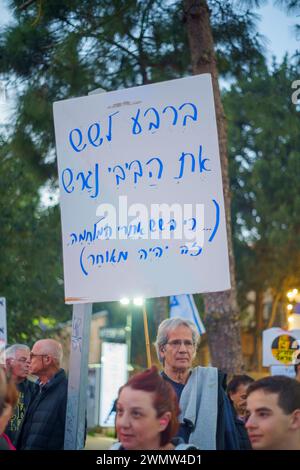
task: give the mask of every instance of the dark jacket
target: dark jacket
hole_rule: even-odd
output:
[[[233,404],[231,404],[234,417],[236,429],[237,429],[240,450],[252,450],[252,448],[245,425],[244,421],[238,417],[235,411]]]
[[[238,434],[240,450],[252,450],[252,448],[245,425],[245,424],[242,420],[237,417],[236,416],[235,423]]]
[[[64,370],[60,369],[58,373],[47,383],[39,387],[26,412],[19,434],[17,441],[17,449],[23,450],[27,449],[34,450],[59,450],[63,449],[64,443],[64,437],[66,416],[67,394],[67,379]]]
[[[218,410],[217,419],[216,442],[216,450],[239,450],[238,436],[230,403],[225,391],[226,389],[226,375],[222,372],[218,370]],[[190,435],[193,429],[191,422],[186,422],[180,425],[178,434],[186,443],[189,442]],[[171,383],[176,393],[179,402],[184,385],[182,384],[178,384],[172,380],[162,371],[162,377]]]
[[[218,371],[218,415],[217,422],[216,445],[216,450],[238,450],[240,449],[237,430],[235,424],[230,402],[226,394],[226,374],[219,370]]]
[[[22,382],[16,385],[19,392],[18,402],[15,407],[11,418],[6,428],[5,433],[10,439],[14,446],[16,445],[17,437],[18,432],[20,428],[26,411],[32,398],[35,394],[37,385],[33,382],[26,379]]]

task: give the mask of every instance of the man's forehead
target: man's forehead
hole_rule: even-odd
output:
[[[249,386],[249,382],[248,384],[241,384],[237,387],[236,392],[241,393],[246,393]]]
[[[265,390],[261,389],[260,390],[256,390],[254,391],[248,396],[247,401],[247,408],[251,406],[252,409],[262,408],[266,408],[271,409],[275,407],[278,407],[278,394],[274,393],[266,392]]]
[[[187,336],[191,337],[192,336],[192,332],[189,327],[188,327],[184,325],[181,325],[169,331],[169,338],[170,336],[174,337],[176,336],[180,338],[183,336]]]
[[[39,352],[44,349],[45,340],[39,340],[35,343],[34,343],[31,349],[31,351],[35,352]]]
[[[30,351],[25,349],[18,349],[16,352],[16,357],[20,358],[21,357],[25,357],[29,356]]]

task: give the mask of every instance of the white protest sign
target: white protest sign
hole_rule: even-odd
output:
[[[270,372],[272,376],[277,375],[282,375],[287,376],[291,378],[295,378],[296,374],[294,367],[295,366],[287,366],[281,365],[283,366],[278,365],[274,365],[270,367]]]
[[[263,366],[275,366],[284,365],[286,366],[294,364],[299,353],[300,343],[300,330],[289,330],[289,331],[274,327],[263,331]]]
[[[210,74],[196,76],[53,103],[59,176],[66,303],[78,303],[117,300],[123,297],[153,297],[225,290],[230,288],[229,266],[221,172],[212,86]]]

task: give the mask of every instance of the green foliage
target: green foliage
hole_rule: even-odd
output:
[[[18,91],[15,116],[8,129],[9,138],[0,146],[0,294],[8,298],[10,340],[32,340],[42,334],[40,325],[70,318],[70,309],[63,305],[63,288],[59,212],[57,207],[40,210],[40,187],[47,182],[56,187],[56,171],[52,109],[52,103],[57,100],[84,95],[98,87],[110,90],[176,78],[191,73],[183,5],[182,0],[44,0],[31,2],[26,9],[20,9],[25,0],[11,0],[10,4],[14,14],[14,21],[0,36],[0,72]],[[261,108],[271,106],[274,96],[267,93],[262,78],[253,72],[261,61],[261,40],[256,31],[256,17],[250,9],[253,2],[248,1],[245,9],[237,8],[234,1],[209,0],[208,4],[210,9],[219,74],[232,80],[241,79],[244,88],[234,90],[226,97],[230,128],[231,155],[236,156],[241,154],[244,160],[252,161],[247,150],[249,144],[255,139],[255,152],[259,157],[261,144],[268,159],[259,158],[254,170],[244,169],[236,157],[232,162],[232,181],[235,197],[233,204],[236,218],[234,222],[239,260],[248,260],[239,264],[239,272],[243,283],[251,261],[255,272],[256,258],[252,256],[253,246],[244,236],[243,227],[254,237],[255,231],[266,232],[263,239],[270,237],[277,246],[280,242],[280,223],[288,224],[291,211],[296,211],[296,186],[289,191],[280,184],[281,178],[275,174],[282,171],[282,154],[279,162],[272,160],[272,183],[269,179],[269,161],[276,150],[271,120]],[[288,198],[287,210],[273,202],[279,218],[277,229],[272,230],[269,201],[275,182],[279,185],[277,200]],[[296,137],[284,166],[287,179],[297,164],[299,146]],[[123,313],[115,303],[98,307],[110,310],[112,325],[125,323]],[[252,128],[259,110],[259,126],[263,126],[265,118],[269,123],[267,138],[261,137],[255,126],[248,135],[247,128]],[[142,316],[134,315],[133,334],[137,337],[142,327]],[[260,223],[253,213],[257,203],[266,216]],[[153,315],[149,305],[150,335],[154,338]],[[276,106],[277,126],[281,121],[281,102]],[[247,98],[259,82],[259,90],[253,100]],[[135,342],[138,356],[144,348],[142,342]],[[274,77],[273,93],[280,94]],[[241,182],[244,178],[246,187],[245,194]],[[253,200],[252,185],[257,189]],[[268,197],[263,190],[268,187]],[[246,106],[242,99],[245,92]]]
[[[16,125],[11,136],[12,141],[17,141],[16,146],[24,140],[32,146],[26,157],[32,161],[34,170],[39,169],[44,180],[56,174],[56,168],[51,157],[54,144],[52,121],[52,103],[57,100],[87,94],[90,90],[100,87],[109,90],[176,78],[191,73],[185,22],[185,14],[182,1],[154,0],[80,0],[32,2],[25,10],[19,8],[23,3],[18,0],[12,0],[11,5],[14,10],[15,22],[5,30],[0,40],[0,71],[18,86],[19,94]],[[255,31],[256,16],[248,10],[238,10],[231,1],[213,1],[209,1],[220,74],[235,77],[248,71],[250,65],[261,58],[259,39]]]
[[[228,121],[228,129],[232,199],[232,216],[235,240],[235,250],[241,299],[245,299],[245,295],[249,290],[264,291],[269,288],[276,293],[296,284],[300,276],[300,227],[299,223],[300,203],[300,137],[299,133],[300,119],[300,109],[291,102],[292,82],[299,77],[299,69],[285,58],[281,65],[273,64],[271,72],[263,64],[248,76],[238,81],[223,97]]]
[[[25,157],[20,160],[14,157],[8,146],[3,145],[0,149],[0,218],[1,222],[0,239],[1,250],[0,263],[0,288],[1,296],[5,296],[7,300],[9,342],[32,340],[43,335],[40,326],[40,320],[49,324],[69,318],[70,310],[64,306],[63,297],[62,264],[60,248],[60,234],[57,229],[59,225],[59,211],[57,207],[44,210],[39,209],[39,192],[40,182],[31,170]]]

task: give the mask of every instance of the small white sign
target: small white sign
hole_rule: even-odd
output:
[[[280,328],[271,328],[263,331],[263,366],[267,367],[272,366],[286,366],[294,364],[297,356],[300,354],[300,330],[284,330]]]
[[[124,297],[142,297],[147,298],[190,293],[220,291],[230,289],[230,280],[222,181],[212,83],[210,73],[181,79],[61,101],[53,104],[59,177],[66,304],[118,300]]]
[[[102,365],[101,370],[100,405],[100,426],[105,427],[114,427],[115,412],[113,408],[116,399],[118,395],[119,388],[127,382],[127,344],[117,343],[102,342],[102,352],[101,361]]]
[[[294,366],[283,366],[275,365],[270,367],[270,371],[272,376],[275,375],[282,375],[287,376],[291,378],[295,378],[296,374],[295,371]]]

